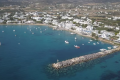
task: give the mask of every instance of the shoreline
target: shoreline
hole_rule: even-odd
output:
[[[96,38],[89,35],[84,35],[81,33],[77,31],[72,30],[60,29],[58,30],[62,30],[72,32],[81,36],[93,39],[96,39]],[[36,25],[47,26],[53,28],[55,28],[51,25],[47,24],[38,23],[36,24],[0,24],[1,25]],[[99,38],[96,40],[101,41],[105,43],[108,43],[112,45],[116,45],[113,41],[108,40],[101,38]],[[56,28],[55,30],[57,30]],[[119,45],[117,45],[117,46],[118,46]]]

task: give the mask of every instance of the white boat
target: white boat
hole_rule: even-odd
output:
[[[99,42],[96,43],[99,44]]]
[[[69,42],[65,40],[65,43],[68,44]]]
[[[111,47],[106,47],[109,49],[111,49]]]
[[[4,32],[3,30],[2,32]]]
[[[36,27],[36,29],[37,29],[37,28]]]
[[[34,34],[34,32],[31,33]]]
[[[31,32],[31,29],[30,30]]]
[[[76,36],[75,39],[77,39]]]
[[[18,43],[19,45],[21,44],[19,43]]]
[[[88,43],[90,43],[89,41]]]
[[[96,43],[93,43],[93,45],[96,45]]]
[[[42,31],[39,32],[42,33]]]
[[[106,49],[100,49],[100,51],[106,51]]]
[[[0,41],[0,45],[1,47],[1,43]]]
[[[24,33],[26,33],[25,31]]]
[[[13,30],[14,32],[16,31],[14,30]]]
[[[119,46],[113,46],[114,49],[118,47]]]
[[[76,48],[81,48],[79,46],[75,45],[73,46]]]
[[[91,39],[90,41],[92,41]]]
[[[74,34],[76,33],[72,33],[70,34]]]
[[[84,45],[83,43],[82,45]]]

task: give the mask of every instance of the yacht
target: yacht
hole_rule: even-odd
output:
[[[65,40],[65,43],[68,44],[69,42]]]
[[[75,45],[73,46],[76,48],[81,48],[79,46]]]

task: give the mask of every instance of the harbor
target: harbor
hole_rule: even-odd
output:
[[[100,58],[113,53],[119,51],[120,51],[120,47],[117,47],[110,50],[107,50],[95,53],[81,56],[79,57],[74,58],[63,61],[55,63],[52,64],[52,67],[56,69],[58,69],[70,66],[77,64],[79,64],[89,61],[99,58]]]

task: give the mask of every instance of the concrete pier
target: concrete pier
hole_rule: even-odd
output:
[[[55,63],[52,64],[52,67],[56,69],[67,67],[73,65],[85,62],[95,59],[108,55],[118,51],[120,51],[120,47],[116,47],[118,48],[113,49],[100,52],[95,53],[82,56],[74,58],[67,60]]]

